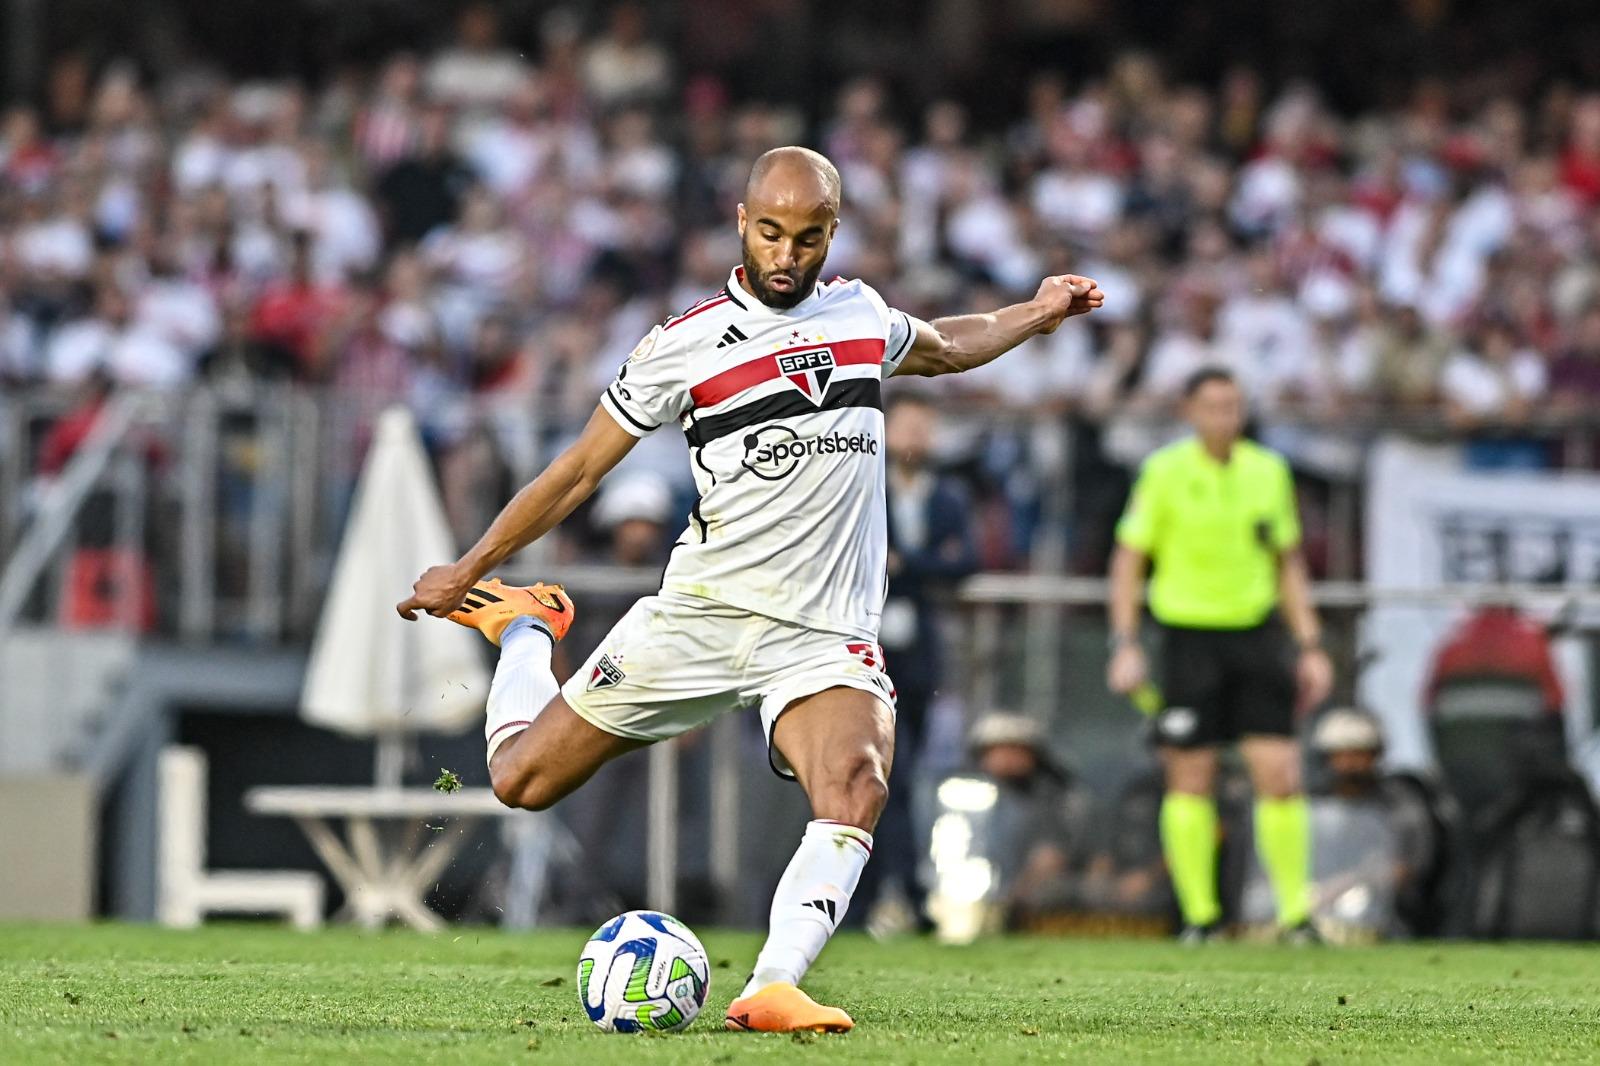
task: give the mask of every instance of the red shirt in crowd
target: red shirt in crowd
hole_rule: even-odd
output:
[[[283,347],[292,353],[302,374],[312,375],[316,368],[318,342],[323,330],[340,310],[344,302],[344,291],[338,287],[290,279],[269,285],[264,291],[253,312],[251,330],[255,339]]]

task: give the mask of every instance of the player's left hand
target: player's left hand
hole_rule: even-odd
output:
[[[454,563],[431,567],[420,576],[414,584],[412,596],[397,604],[396,609],[402,618],[415,621],[417,611],[421,610],[436,617],[444,617],[459,607],[477,579]]]
[[[1077,275],[1050,276],[1043,281],[1034,299],[1042,306],[1048,317],[1048,323],[1041,333],[1052,333],[1066,318],[1086,313],[1103,305],[1104,294],[1093,279]]]
[[[1333,681],[1333,668],[1328,654],[1322,648],[1307,648],[1300,653],[1296,668],[1296,677],[1298,690],[1297,713],[1303,715],[1320,706],[1331,693]]]

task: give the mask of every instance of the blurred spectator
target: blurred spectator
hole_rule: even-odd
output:
[[[519,55],[501,43],[498,13],[489,2],[472,2],[458,16],[456,42],[437,54],[428,64],[425,79],[429,93],[434,99],[471,109],[487,108],[508,98],[524,80],[528,67]]]
[[[1486,423],[1511,426],[1527,421],[1547,387],[1547,371],[1544,363],[1537,353],[1519,345],[1515,327],[1503,318],[1490,318],[1481,325],[1469,345],[1458,350],[1445,364],[1440,381],[1448,418],[1458,428],[1469,428]]]
[[[969,749],[976,769],[1001,789],[995,817],[1000,898],[1013,926],[1049,911],[1063,908],[1074,900],[1074,886],[1088,861],[1089,806],[1087,796],[1072,784],[1071,775],[1050,756],[1042,726],[1036,720],[1021,715],[993,712],[976,720],[969,736]]]
[[[434,107],[423,113],[418,126],[416,153],[401,158],[378,179],[375,192],[381,209],[386,236],[390,246],[414,244],[456,217],[462,199],[475,180],[474,171],[450,148],[451,118],[447,111]]]
[[[380,232],[376,216],[366,197],[356,191],[338,171],[326,146],[312,140],[300,152],[304,183],[285,199],[281,206],[284,221],[291,229],[309,234],[312,240],[312,255],[315,273],[320,280],[336,282],[355,274],[368,272],[376,266],[380,247]]]
[[[468,191],[456,223],[436,228],[420,247],[425,262],[440,284],[435,304],[447,342],[458,348],[466,344],[477,318],[503,306],[523,278],[528,252],[525,243],[506,220],[501,205],[480,185]]]
[[[392,57],[384,63],[373,98],[358,112],[352,134],[355,148],[362,163],[370,172],[380,172],[412,154],[421,136],[421,66],[415,54],[405,52]]]
[[[618,3],[610,12],[607,33],[588,47],[583,58],[583,77],[585,86],[596,105],[604,109],[620,103],[651,102],[664,97],[669,90],[672,71],[668,53],[660,44],[648,38],[646,13],[640,4]]]
[[[0,172],[8,185],[28,196],[35,196],[48,187],[58,172],[61,164],[61,154],[54,143],[44,137],[37,112],[24,104],[10,107],[0,125]]]
[[[1573,107],[1570,132],[1561,160],[1561,179],[1564,185],[1575,193],[1588,209],[1600,208],[1600,94],[1590,94],[1580,99]]]
[[[314,271],[311,234],[297,230],[292,236],[292,256],[288,276],[265,287],[254,309],[253,328],[255,339],[265,344],[278,346],[291,353],[295,361],[298,376],[307,380],[325,380],[327,375],[326,358],[327,351],[326,332],[334,320],[344,309],[349,296],[343,286],[332,280],[319,279]]]
[[[1572,415],[1590,414],[1600,408],[1600,301],[1584,309],[1574,328],[1571,346],[1556,359],[1550,371],[1549,387],[1553,409],[1559,414]]]
[[[288,379],[296,371],[295,357],[287,348],[259,339],[254,330],[249,308],[242,303],[236,303],[226,309],[223,318],[221,334],[216,344],[202,353],[197,362],[197,370],[212,386],[231,392],[247,392],[257,383]]]
[[[1440,392],[1440,376],[1449,357],[1450,339],[1428,325],[1413,302],[1400,298],[1388,304],[1383,314],[1382,324],[1369,340],[1373,347],[1371,360],[1374,397],[1381,406],[1398,414],[1419,413],[1437,402]]]
[[[1333,421],[1359,411],[1368,393],[1369,354],[1345,326],[1356,307],[1348,284],[1328,274],[1310,279],[1301,292],[1307,320],[1293,328],[1306,329],[1300,358],[1285,358],[1286,352],[1277,352],[1273,365],[1267,372],[1262,404],[1270,410],[1319,421]]]
[[[1160,920],[1164,926],[1176,907],[1160,843],[1159,814],[1165,786],[1160,766],[1153,763],[1134,772],[1118,791],[1097,835],[1099,843],[1084,874],[1079,894],[1079,904],[1088,913],[1143,917]]]
[[[183,273],[174,247],[160,247],[151,255],[148,266],[148,275],[140,289],[135,313],[138,325],[179,349],[190,362],[216,342],[221,331],[221,321],[214,294],[206,287]]]
[[[156,329],[135,320],[131,300],[114,281],[98,287],[92,311],[57,330],[46,353],[47,378],[58,383],[78,383],[97,373],[104,373],[113,381],[124,385],[169,388],[185,383],[192,374],[194,361]]]
[[[41,376],[35,354],[38,346],[35,339],[36,325],[29,317],[16,311],[6,293],[0,289],[0,383],[17,386]]]
[[[1314,731],[1310,747],[1327,762],[1326,786],[1312,797],[1315,913],[1321,926],[1343,937],[1426,935],[1437,933],[1443,918],[1441,893],[1448,864],[1452,807],[1435,788],[1419,777],[1383,773],[1380,766],[1385,741],[1378,719],[1360,709],[1338,708],[1323,714]]]
[[[670,486],[654,475],[640,472],[609,480],[604,484],[594,506],[592,516],[595,526],[608,534],[610,542],[608,561],[624,566],[654,566],[660,563],[667,534],[667,524],[672,515],[672,497]]]
[[[1135,389],[1133,404],[1143,410],[1165,414],[1173,410],[1181,395],[1184,383],[1199,369],[1210,366],[1225,367],[1233,373],[1247,396],[1256,395],[1261,378],[1249,360],[1260,353],[1225,347],[1218,334],[1218,315],[1222,301],[1221,292],[1202,287],[1179,296],[1181,318],[1161,334],[1152,345]]]

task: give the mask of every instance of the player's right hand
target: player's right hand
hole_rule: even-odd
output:
[[[416,611],[420,610],[436,617],[444,617],[459,607],[477,578],[454,564],[433,566],[423,573],[413,585],[413,594],[396,605],[397,612],[406,620],[416,620]]]
[[[1120,695],[1129,694],[1147,680],[1148,672],[1146,659],[1142,648],[1136,643],[1129,642],[1122,645],[1113,654],[1107,668],[1107,684],[1112,691]]]
[[[1034,298],[1050,316],[1049,323],[1040,331],[1046,334],[1053,333],[1066,318],[1090,312],[1104,304],[1104,294],[1093,279],[1078,275],[1067,274],[1049,277],[1042,282]]]

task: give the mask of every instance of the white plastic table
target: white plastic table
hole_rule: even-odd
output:
[[[466,828],[483,819],[508,816],[518,812],[501,804],[489,789],[467,789],[449,794],[426,788],[387,788],[367,786],[262,786],[247,791],[244,806],[254,814],[292,817],[345,893],[345,905],[337,916],[368,928],[380,927],[392,917],[421,932],[441,929],[443,920],[424,903],[425,893],[467,839]],[[425,820],[446,818],[465,824],[462,832],[437,832],[425,825]],[[376,824],[381,820],[410,822],[404,833],[381,833]],[[345,821],[346,835],[342,839],[330,823]]]

